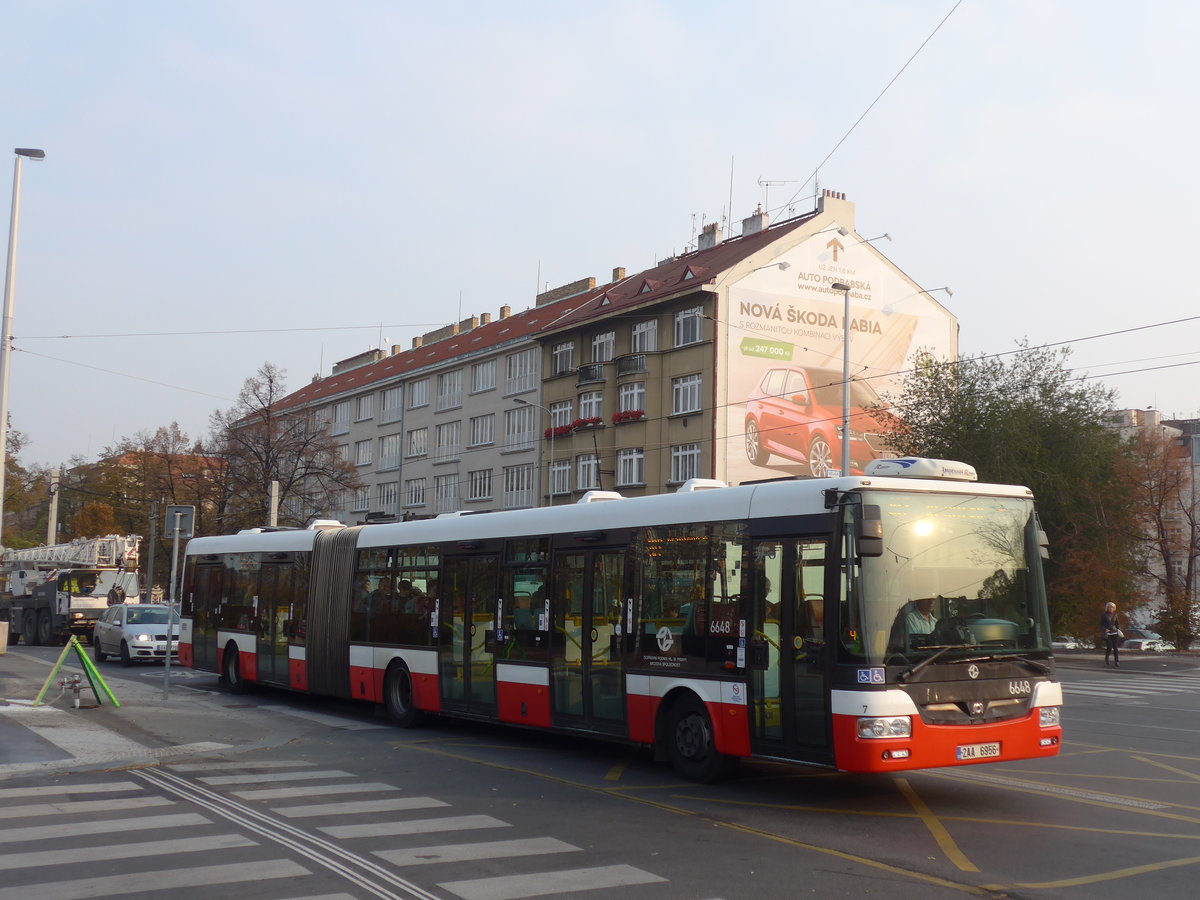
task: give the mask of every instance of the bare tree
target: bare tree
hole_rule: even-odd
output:
[[[1194,601],[1197,585],[1197,563],[1200,558],[1200,518],[1189,449],[1159,429],[1140,431],[1128,445],[1130,466],[1126,474],[1129,489],[1134,492],[1139,526],[1133,536],[1144,546],[1143,563],[1138,573],[1151,590],[1151,601],[1158,601],[1156,628],[1184,650],[1195,640],[1199,625]]]
[[[279,482],[280,523],[299,526],[328,513],[334,505],[338,492],[362,486],[352,465],[338,456],[337,447],[323,422],[318,422],[303,409],[285,408],[282,404],[287,395],[284,370],[266,362],[253,377],[247,379],[232,410],[214,412],[210,418],[215,453],[223,462],[226,498],[223,530],[267,523],[271,481]]]

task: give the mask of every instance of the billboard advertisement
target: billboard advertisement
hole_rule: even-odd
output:
[[[849,335],[850,387],[850,474],[860,473],[867,462],[889,453],[879,431],[888,414],[867,412],[898,392],[902,375],[918,348],[949,359],[957,352],[957,324],[952,314],[858,237],[828,231],[811,237],[729,286],[727,297],[724,397],[726,436],[724,480],[733,483],[790,475],[835,475],[842,458],[842,394],[845,335]],[[845,293],[832,287],[839,283],[849,286],[850,317],[844,317]]]

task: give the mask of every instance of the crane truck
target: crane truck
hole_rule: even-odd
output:
[[[137,535],[114,535],[81,539],[62,544],[23,549],[5,549],[0,560],[0,620],[9,622],[9,644],[22,638],[29,645],[51,645],[64,642],[72,633],[90,640],[96,621],[109,605],[139,598],[138,559],[141,537]]]

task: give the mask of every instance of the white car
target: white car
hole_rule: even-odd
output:
[[[118,656],[122,665],[128,666],[137,661],[163,661],[166,655],[168,607],[161,604],[117,604],[106,609],[96,624],[92,638],[94,659],[102,663],[110,656]],[[172,618],[172,658],[177,656],[179,618],[177,612]]]
[[[1152,638],[1130,638],[1125,640],[1121,647],[1122,650],[1137,652],[1162,652],[1168,649],[1168,643],[1160,639]],[[1173,644],[1170,649],[1174,649]]]
[[[1081,649],[1082,646],[1075,637],[1067,636],[1060,636],[1054,638],[1051,645],[1052,649],[1061,650],[1070,650]]]

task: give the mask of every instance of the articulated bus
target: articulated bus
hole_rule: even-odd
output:
[[[217,673],[235,691],[256,683],[380,704],[397,724],[410,728],[430,713],[594,736],[650,747],[685,777],[703,782],[720,778],[742,757],[792,761],[855,772],[880,772],[1051,756],[1059,751],[1061,688],[1054,676],[1042,562],[1045,545],[1028,488],[978,483],[966,464],[912,458],[876,461],[863,476],[784,480],[733,486],[695,479],[671,494],[632,498],[598,490],[562,506],[350,527],[324,522],[311,529],[261,530],[193,539],[187,547],[179,659],[184,665]]]

